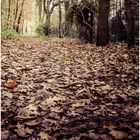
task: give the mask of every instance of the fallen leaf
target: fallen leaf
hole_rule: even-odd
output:
[[[3,101],[6,106],[10,106],[11,104],[11,100],[9,99],[7,99]]]
[[[70,116],[75,116],[73,117],[77,116],[81,115],[74,110],[70,110],[72,111],[68,112],[69,117]]]
[[[68,140],[80,140],[80,137],[75,137],[77,136],[71,138]]]
[[[50,108],[52,112],[60,113],[63,112],[63,111],[64,110],[59,107],[52,107]]]
[[[17,130],[18,129],[20,129],[25,126],[19,123],[16,125]]]
[[[27,137],[32,134],[33,130],[31,129],[22,127],[21,129],[16,130],[16,131],[18,134],[18,136],[23,137]]]
[[[55,97],[50,97],[47,99],[45,99],[47,100],[41,103],[44,105],[55,105],[57,103],[55,102],[61,101],[66,99],[63,97],[53,96]]]
[[[1,139],[3,140],[7,140],[10,134],[8,130],[4,130],[6,131],[1,131]]]
[[[30,98],[29,103],[31,103],[35,101],[35,97],[31,97],[31,100]]]
[[[117,127],[118,126],[114,126],[110,124],[111,125],[107,125],[105,124],[104,123],[103,128],[106,128],[110,130],[111,131]]]
[[[42,139],[40,140],[49,140],[50,138],[50,137],[47,133],[43,132],[40,132],[38,136]]]
[[[31,120],[29,121],[24,123],[25,125],[30,126],[35,126],[39,124],[40,124],[40,122],[36,122],[36,120]]]
[[[114,77],[114,75],[112,71],[111,71],[106,75],[109,77]]]
[[[11,93],[5,93],[4,96],[9,98],[12,99],[13,98],[13,94]]]
[[[40,113],[37,112],[37,108],[34,104],[30,104],[26,107],[28,110],[28,114],[31,115],[38,115]]]
[[[77,102],[79,103],[73,103],[72,106],[74,108],[82,107],[86,104],[83,102],[84,103]]]
[[[54,79],[48,79],[47,82],[49,83],[53,83],[54,81]]]
[[[64,64],[65,65],[69,64],[69,61],[66,61],[65,59]]]
[[[104,90],[110,90],[111,88],[111,86],[109,85],[104,85],[106,86],[101,86],[101,89]]]
[[[8,80],[6,84],[5,82],[5,87],[12,89],[15,87],[16,87],[17,83],[16,80],[9,80],[9,82]]]
[[[128,135],[129,134],[121,131],[116,130],[112,130],[109,134],[110,134],[117,140],[124,138],[126,138]]]
[[[112,99],[117,99],[117,96],[114,94],[108,96]]]
[[[19,98],[19,100],[24,101],[26,97],[27,96],[24,96],[20,95]]]

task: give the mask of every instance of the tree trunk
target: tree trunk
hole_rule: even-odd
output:
[[[67,0],[64,4],[65,8],[65,24],[64,31],[64,35],[69,35],[69,30],[70,30],[69,26],[70,24],[68,19],[67,18],[67,13],[68,11],[70,6],[70,2],[68,1]]]
[[[93,41],[93,19],[94,21],[93,17],[93,13],[91,13],[90,26],[91,24],[92,30],[89,26],[90,36],[90,43],[94,42]]]
[[[132,1],[130,0],[125,0],[125,12],[127,24],[127,39],[128,47],[134,46],[135,42],[135,24],[134,15],[132,7]]]
[[[13,24],[13,29],[17,30],[16,29],[16,22],[18,11],[18,4],[19,0],[17,0],[16,3],[15,12],[15,16]]]
[[[39,22],[43,20],[42,17],[42,7],[43,1],[41,0],[37,0],[38,8],[39,20]]]
[[[109,42],[109,20],[108,22],[110,7],[110,0],[99,0],[99,5],[98,14],[97,29],[96,45],[99,46],[104,46],[108,44]]]
[[[25,0],[22,1],[21,9],[17,22],[16,29],[15,27],[16,32],[19,32],[19,28],[21,19],[22,18],[23,8]]]
[[[59,34],[59,38],[63,37],[62,36],[62,30],[61,28],[62,24],[61,26],[62,22],[62,16],[61,3],[59,3],[59,32],[58,30]]]
[[[9,24],[10,20],[10,16],[11,6],[11,0],[8,0],[8,7],[7,20],[7,27],[9,27],[9,26],[10,22]]]
[[[51,14],[48,12],[46,15],[46,21],[44,29],[44,33],[45,35],[49,35],[50,33],[50,22]]]
[[[117,16],[118,8],[118,0],[116,0],[116,14]]]

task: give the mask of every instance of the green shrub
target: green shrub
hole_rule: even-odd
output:
[[[4,29],[1,30],[1,38],[4,39],[20,39],[21,37],[21,35],[15,31],[13,30],[4,28]]]
[[[46,35],[44,33],[45,24],[43,23],[39,23],[39,24],[36,29],[36,33],[42,36]]]

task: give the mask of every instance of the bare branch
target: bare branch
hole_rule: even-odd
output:
[[[83,22],[93,30],[95,29],[89,24],[85,21],[83,12],[82,11],[80,7],[77,8],[80,10],[80,11],[82,15]]]

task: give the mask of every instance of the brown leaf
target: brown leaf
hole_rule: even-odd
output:
[[[75,137],[77,136],[71,138],[68,140],[80,140],[80,137]]]
[[[111,125],[107,125],[105,124],[104,123],[103,128],[107,128],[111,131],[115,128],[118,126],[114,126],[110,124]]]
[[[50,137],[47,133],[43,132],[40,132],[38,136],[42,139],[40,140],[49,140],[50,138]]]
[[[72,106],[74,108],[82,107],[86,104],[83,102],[84,103],[80,102],[75,102],[77,103],[73,103]]]
[[[40,124],[40,122],[36,122],[36,120],[31,120],[29,121],[24,123],[25,125],[30,126],[35,126],[39,124]]]
[[[3,101],[6,106],[10,106],[11,104],[11,100],[9,99],[7,99]]]
[[[123,139],[121,138],[126,138],[128,135],[129,134],[121,131],[116,130],[112,130],[109,134],[110,134],[114,137],[115,137],[116,140]]]
[[[17,81],[15,80],[9,80],[9,82],[8,80],[6,84],[5,82],[5,87],[12,89],[15,87],[16,87],[17,83]]]
[[[4,93],[4,97],[5,96],[11,99],[13,98],[13,94],[11,93]]]
[[[34,105],[34,104],[30,104],[26,107],[28,111],[29,116],[30,115],[39,115],[39,113],[37,111],[37,106]]]
[[[28,128],[27,126],[25,129],[24,125],[18,124],[16,125],[17,129],[15,131],[19,134],[17,135],[21,137],[25,137],[25,138],[32,134],[33,130]]]
[[[64,110],[59,107],[52,107],[50,108],[52,112],[60,113],[63,112],[63,111]]]
[[[9,131],[5,130],[6,131],[1,131],[1,139],[3,140],[7,140],[9,136]]]
[[[25,108],[20,108],[17,116],[16,115],[16,119],[21,120],[29,120],[34,119],[38,116],[37,115],[33,116],[29,116],[32,115],[29,113],[35,113],[31,111],[29,111],[29,109],[27,107]]]
[[[31,100],[30,98],[29,103],[33,103],[35,101],[35,97],[31,97]]]
[[[19,100],[24,101],[26,97],[27,96],[20,95],[19,98]]]
[[[111,86],[109,85],[104,85],[106,86],[101,86],[101,89],[104,90],[110,90],[111,88]]]

